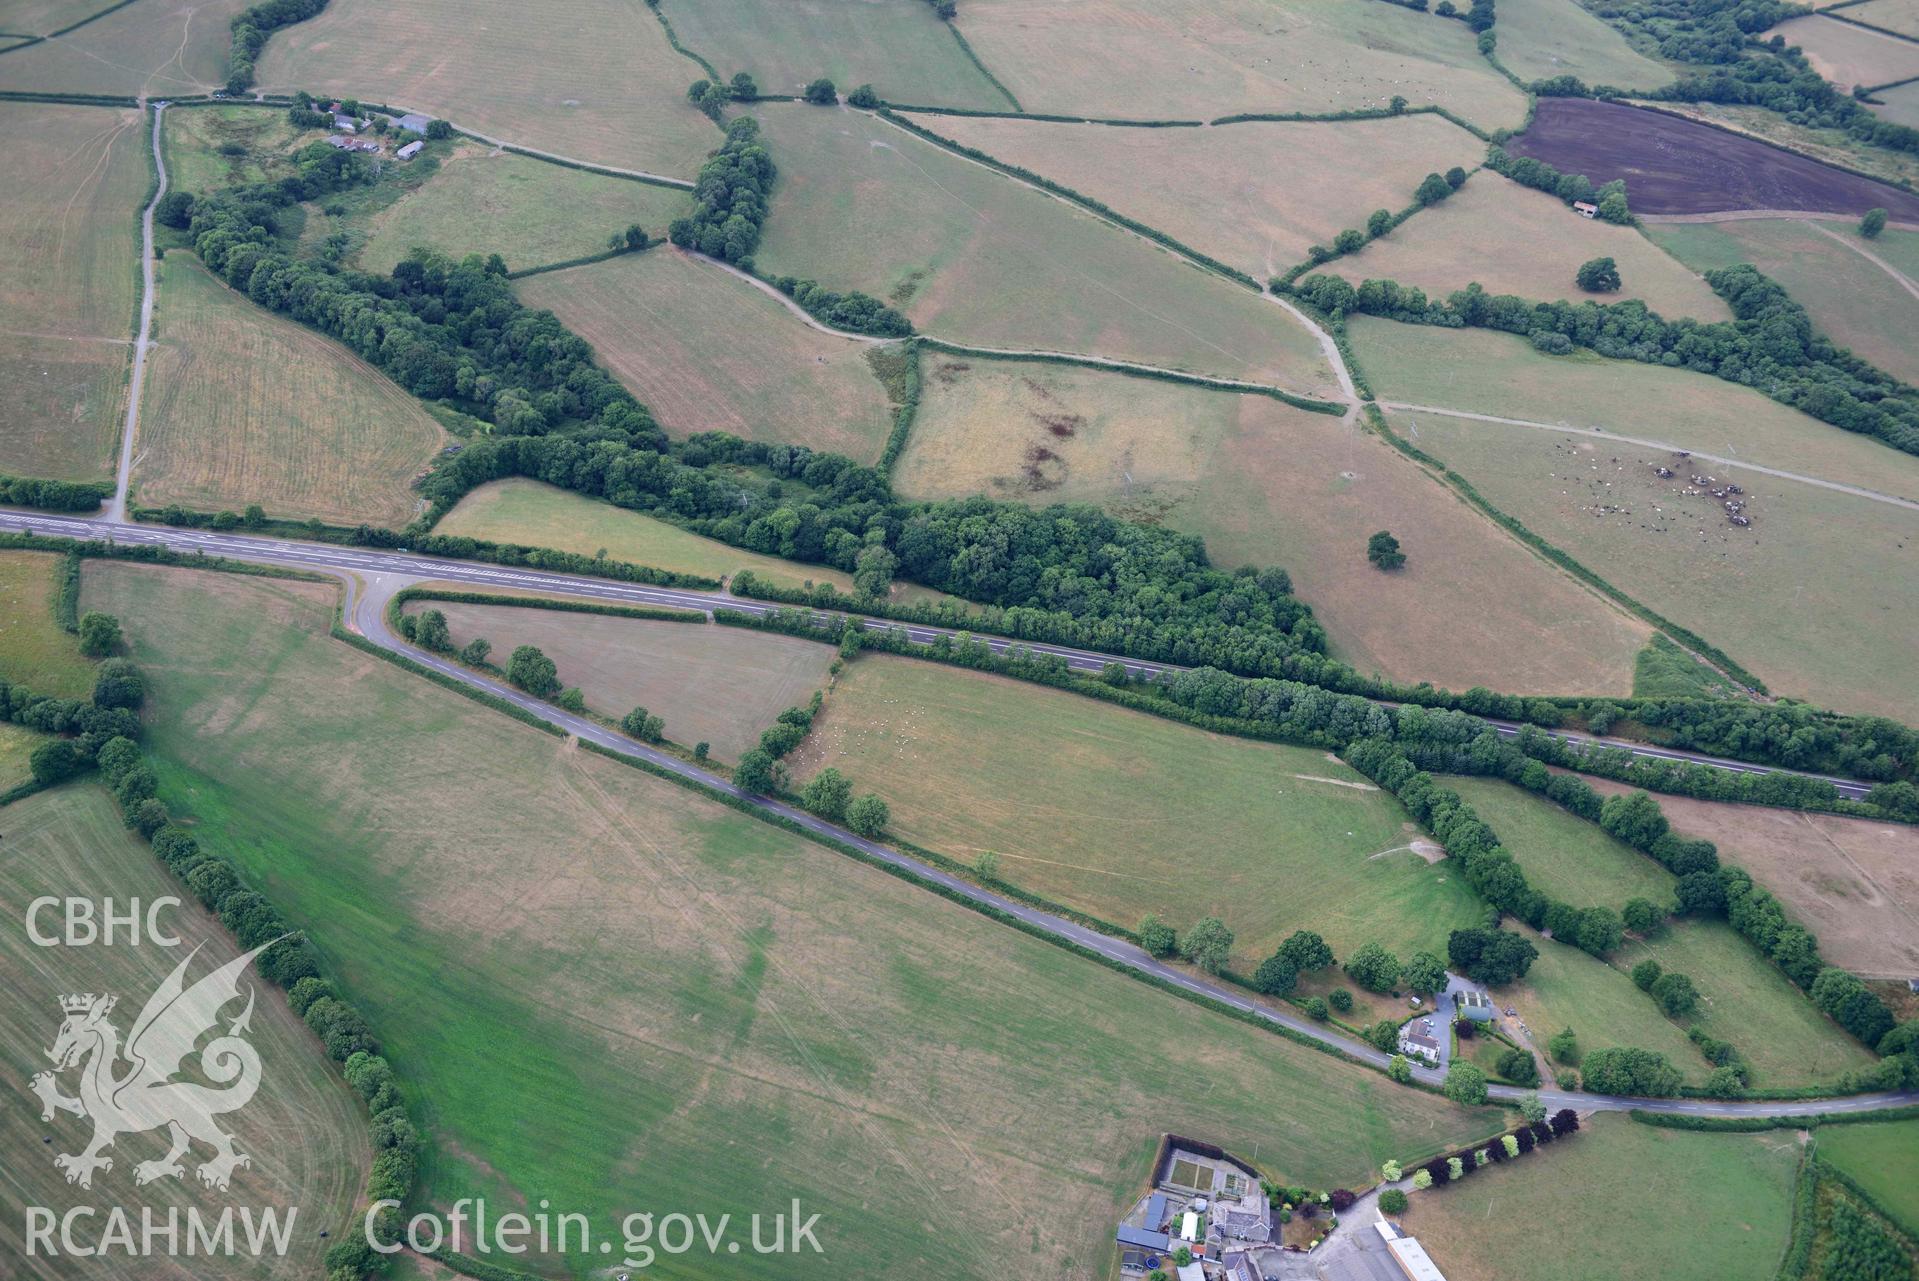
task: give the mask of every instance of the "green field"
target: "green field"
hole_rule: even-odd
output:
[[[1729,678],[1661,634],[1655,634],[1647,648],[1641,651],[1636,660],[1632,688],[1633,696],[1643,698],[1731,698],[1737,693]]]
[[[107,1250],[80,1263],[72,1257],[27,1256],[21,1215],[9,1213],[0,1224],[0,1250],[13,1260],[6,1275],[25,1281],[78,1277],[175,1281],[203,1278],[307,1278],[318,1274],[328,1231],[337,1239],[358,1226],[351,1214],[365,1181],[370,1146],[362,1107],[276,989],[251,972],[241,986],[256,993],[248,1036],[263,1064],[259,1093],[243,1108],[218,1117],[252,1164],[234,1172],[229,1192],[205,1191],[193,1173],[213,1152],[197,1142],[183,1162],[186,1174],[136,1187],[134,1166],[165,1154],[168,1136],[159,1130],[120,1135],[110,1150],[114,1168],[95,1174],[91,1190],[70,1187],[52,1157],[81,1151],[93,1129],[86,1119],[62,1113],[46,1124],[24,1084],[49,1064],[45,1053],[61,1025],[60,996],[69,993],[112,993],[119,999],[110,1021],[126,1036],[147,998],[195,945],[206,948],[187,973],[189,983],[239,954],[231,936],[164,870],[144,841],[128,831],[105,788],[75,784],[31,797],[4,809],[5,855],[0,858],[0,897],[19,906],[44,895],[113,899],[118,910],[171,894],[187,905],[159,910],[158,923],[183,943],[176,951],[151,943],[37,948],[17,916],[0,937],[0,976],[11,998],[0,1006],[0,1064],[19,1096],[0,1112],[0,1149],[6,1150],[8,1204],[43,1206],[63,1215],[70,1207],[125,1205],[138,1242],[140,1206],[150,1207],[162,1225],[170,1207],[192,1207],[215,1219],[228,1204],[298,1210],[287,1256],[222,1258],[211,1270],[201,1259],[184,1257],[185,1223],[181,1222],[181,1257],[148,1257]],[[76,1237],[98,1241],[106,1230],[103,1208],[77,1221]],[[77,1094],[78,1072],[61,1077],[62,1093]],[[41,926],[59,929],[57,915]]]
[[[165,97],[204,93],[226,82],[230,20],[249,6],[249,0],[142,0],[114,11],[64,36],[7,54],[0,66],[0,86],[10,90]],[[113,6],[113,0],[101,0],[76,11],[63,5],[61,26]]]
[[[1845,92],[1859,86],[1873,86],[1908,80],[1919,75],[1919,42],[1816,15],[1785,21],[1767,31],[1763,38],[1782,35],[1788,43],[1800,47],[1815,71]]]
[[[41,735],[8,722],[0,722],[0,792],[30,780],[31,774],[29,759],[32,752],[44,739]]]
[[[1874,94],[1883,104],[1876,113],[1891,121],[1913,127],[1919,127],[1919,83],[1910,83],[1894,89],[1887,90]]]
[[[213,276],[185,251],[174,251],[161,268],[156,323],[159,349],[153,358],[146,386],[134,478],[138,502],[156,507],[178,502],[192,509],[238,511],[255,502],[276,518],[316,518],[338,524],[404,525],[422,506],[409,487],[447,438],[421,405],[380,372],[331,339],[254,304]]]
[[[7,182],[0,184],[0,346],[0,472],[64,479],[98,479],[108,475],[124,406],[139,265],[138,210],[149,180],[142,117],[128,110],[0,101],[0,128],[7,135]],[[0,84],[13,85],[5,78],[11,58],[0,62]]]
[[[985,849],[999,854],[1001,878],[1015,885],[1129,928],[1150,911],[1179,926],[1217,914],[1236,932],[1235,961],[1249,970],[1296,928],[1318,930],[1341,957],[1373,940],[1405,956],[1421,948],[1443,953],[1448,931],[1477,921],[1485,910],[1462,879],[1414,851],[1418,835],[1395,802],[1324,752],[1217,736],[1059,691],[893,656],[863,656],[844,673],[792,768],[799,781],[830,765],[888,801],[898,833],[914,842],[969,864]]]
[[[1423,211],[1385,237],[1328,265],[1327,269],[1356,283],[1372,277],[1420,287],[1436,299],[1475,282],[1494,294],[1514,294],[1535,301],[1639,299],[1666,318],[1687,317],[1709,322],[1731,319],[1729,309],[1696,272],[1664,252],[1635,229],[1581,217],[1558,198],[1526,187],[1483,169],[1447,200]],[[1616,259],[1623,285],[1618,294],[1591,295],[1578,288],[1575,277],[1580,264],[1602,255]]]
[[[47,553],[0,551],[0,677],[20,684],[37,694],[66,698],[85,698],[94,682],[92,663],[80,654],[76,639],[55,624],[53,606],[61,557]]]
[[[492,662],[501,666],[516,646],[532,643],[555,661],[563,684],[580,688],[590,709],[616,721],[639,705],[664,718],[667,738],[688,747],[707,740],[720,760],[735,761],[785,707],[805,704],[815,690],[825,686],[835,651],[830,646],[786,636],[720,627],[518,607],[418,600],[405,607],[409,614],[437,608],[446,615],[456,646],[482,636],[493,643]]]
[[[686,85],[702,74],[696,64],[672,51],[656,18],[645,6],[613,0],[577,0],[559,22],[543,7],[510,0],[421,0],[400,10],[373,0],[334,0],[321,15],[275,33],[259,63],[258,76],[262,90],[344,94],[446,117],[464,129],[593,163],[690,178],[721,135],[685,98]]]
[[[1439,104],[1485,128],[1519,127],[1526,113],[1522,94],[1477,54],[1473,33],[1462,24],[1387,5],[1302,0],[1279,7],[1248,0],[973,0],[962,4],[954,24],[1028,111],[1129,118],[1206,118],[1238,112],[1311,113],[1386,107],[1395,94],[1415,105]]]
[[[1636,988],[1625,972],[1602,963],[1573,947],[1556,943],[1520,927],[1540,952],[1523,981],[1498,991],[1500,1001],[1514,1006],[1543,1054],[1548,1039],[1568,1026],[1576,1032],[1581,1053],[1612,1047],[1638,1047],[1664,1054],[1690,1084],[1702,1083],[1711,1068],[1678,1024],[1666,1019],[1650,997]],[[1542,1062],[1542,1070],[1577,1073],[1577,1067]],[[1692,976],[1704,992],[1710,983],[1706,975]]]
[[[1436,114],[1386,119],[1337,122],[1248,122],[1212,129],[1130,129],[1007,118],[915,117],[916,122],[935,133],[1052,179],[1262,280],[1304,260],[1312,244],[1330,244],[1341,228],[1362,226],[1375,208],[1404,209],[1423,176],[1455,166],[1474,167],[1484,156],[1484,144]],[[1367,157],[1363,170],[1351,164],[1355,153]],[[1205,201],[1191,198],[1203,189]]]
[[[1597,826],[1518,786],[1498,779],[1448,776],[1443,782],[1474,807],[1526,873],[1528,882],[1540,892],[1578,908],[1605,906],[1618,910],[1629,898],[1644,897],[1664,909],[1672,904],[1675,878],[1648,857],[1613,839]]]
[[[1617,30],[1593,14],[1576,0],[1508,0],[1498,11],[1498,58],[1525,82],[1571,74],[1590,86],[1609,85],[1629,89],[1654,89],[1673,81],[1676,74],[1633,49]]]
[[[43,35],[84,19],[106,7],[113,0],[0,0],[0,31],[22,35]]]
[[[671,524],[528,479],[512,478],[482,486],[467,495],[434,529],[438,533],[577,552],[684,573],[726,578],[743,568],[793,586],[806,582],[830,583],[850,591],[851,577],[835,570],[766,557],[687,532]]]
[[[132,647],[154,683],[148,706],[168,804],[195,817],[201,838],[239,858],[315,939],[374,1020],[434,1135],[422,1202],[483,1193],[498,1204],[547,1198],[609,1229],[616,1211],[673,1204],[741,1215],[803,1199],[827,1253],[767,1258],[741,1253],[727,1270],[740,1276],[845,1276],[847,1258],[882,1274],[987,1274],[1008,1251],[1047,1275],[1093,1271],[1110,1257],[1112,1229],[1165,1129],[1258,1150],[1261,1165],[1316,1185],[1358,1181],[1385,1156],[1425,1154],[1488,1129],[1489,1120],[1160,993],[669,784],[579,750],[326,638],[332,593],[310,586],[114,564],[89,579],[87,604],[141,619]],[[1140,1053],[1141,1035],[1177,1026],[1178,1055]],[[709,1276],[698,1255],[659,1261],[658,1276]],[[1060,1214],[1022,1213],[1041,1196]]]
[[[781,170],[756,263],[761,272],[816,278],[836,289],[858,289],[899,306],[924,332],[950,341],[997,347],[1089,354],[1281,385],[1307,394],[1335,392],[1334,377],[1310,331],[1274,304],[1068,204],[923,141],[866,113],[770,103],[757,111]]]
[[[1826,1126],[1817,1130],[1817,1154],[1857,1181],[1887,1212],[1901,1221],[1908,1231],[1919,1233],[1919,1121],[1906,1121]]]
[[[1832,340],[1907,382],[1919,379],[1919,351],[1903,337],[1919,326],[1919,283],[1895,264],[1890,272],[1871,258],[1889,262],[1905,241],[1919,246],[1919,232],[1886,231],[1875,242],[1862,239],[1851,222],[1765,219],[1693,224],[1662,224],[1651,229],[1652,236],[1665,248],[1698,271],[1749,262],[1784,286],[1810,314],[1819,331]]]
[[[1691,975],[1702,995],[1701,1014],[1689,1021],[1713,1036],[1734,1043],[1753,1066],[1755,1086],[1786,1087],[1831,1082],[1847,1071],[1872,1066],[1878,1059],[1818,1011],[1808,998],[1727,924],[1681,921],[1645,942],[1630,942],[1615,955],[1615,963],[1625,970],[1650,955],[1666,969]],[[1652,1018],[1661,1017],[1649,998],[1642,997]],[[1680,1065],[1690,1078],[1690,1065]]]
[[[500,253],[514,271],[605,251],[610,235],[637,224],[654,240],[665,236],[668,222],[686,212],[690,200],[684,191],[578,170],[475,145],[461,145],[430,179],[372,216],[357,264],[368,270],[386,272],[416,246],[429,246],[457,259],[469,253]]]
[[[1517,1281],[1616,1281],[1620,1277],[1657,1275],[1662,1281],[1721,1281],[1772,1276],[1787,1245],[1799,1145],[1788,1131],[1750,1135],[1690,1133],[1644,1126],[1616,1114],[1591,1118],[1578,1134],[1511,1163],[1479,1171],[1460,1184],[1413,1194],[1412,1207],[1402,1220],[1446,1276]]]
[[[515,286],[527,305],[550,309],[571,329],[592,344],[601,363],[642,400],[667,430],[677,436],[718,429],[746,439],[801,444],[870,462],[878,458],[893,423],[887,396],[868,363],[869,344],[814,330],[774,298],[713,264],[664,247],[643,254],[532,277]]]
[[[1202,536],[1215,565],[1282,565],[1327,630],[1335,653],[1360,668],[1463,690],[1477,684],[1516,692],[1625,691],[1647,631],[1532,554],[1374,436],[1331,416],[1309,414],[1261,397],[1205,390],[1103,372],[1015,361],[971,360],[931,353],[923,360],[923,403],[893,477],[899,493],[917,498],[981,495],[1040,504],[1089,501],[1133,520],[1161,523]],[[1365,540],[1381,527],[1393,529],[1408,551],[1407,566],[1389,576],[1364,563]]]
[[[683,44],[713,63],[726,78],[741,70],[753,74],[761,93],[796,94],[817,77],[828,76],[843,93],[870,82],[882,97],[897,102],[1008,111],[1013,105],[984,75],[924,0],[878,0],[850,5],[841,0],[674,0],[662,6]]]
[[[174,108],[164,115],[162,132],[170,189],[200,194],[225,187],[279,178],[291,170],[286,158],[299,147],[319,139],[322,134],[293,127],[284,109],[241,106],[207,106]]]

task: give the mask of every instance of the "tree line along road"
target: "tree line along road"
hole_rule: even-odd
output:
[[[726,608],[760,615],[781,607],[720,592],[691,591],[386,551],[130,523],[0,510],[0,531],[150,546],[325,574],[342,580],[346,593],[342,616],[348,628],[376,646],[494,698],[500,699],[576,738],[642,761],[690,785],[715,792],[981,909],[1011,920],[1030,932],[1243,1016],[1318,1043],[1359,1062],[1383,1068],[1391,1056],[1291,1011],[1252,1001],[1244,990],[1217,979],[1167,965],[1136,945],[999,894],[778,800],[739,789],[727,778],[406,643],[386,626],[387,605],[399,590],[423,582],[451,582],[552,592],[595,600],[707,610]],[[1785,1101],[1650,1099],[1540,1089],[1539,1098],[1549,1107],[1620,1111],[1630,1109],[1699,1116],[1759,1118],[1822,1113],[1860,1113],[1919,1105],[1919,1090]],[[1017,646],[1060,656],[1078,671],[1097,671],[1117,661],[1133,672],[1151,676],[1174,669],[1087,651],[978,636],[998,653]],[[866,618],[869,628],[901,627],[917,641],[956,633],[954,629],[904,625]],[[1495,1101],[1515,1102],[1529,1091],[1494,1085],[1489,1092]],[[1434,1070],[1415,1068],[1415,1079],[1431,1087],[1443,1080]],[[1717,764],[1712,758],[1681,753],[1660,754]],[[1764,768],[1726,761],[1724,766],[1765,772]]]

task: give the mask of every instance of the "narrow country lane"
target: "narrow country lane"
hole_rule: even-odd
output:
[[[116,470],[116,486],[108,511],[108,519],[115,521],[125,521],[147,356],[150,346],[155,297],[154,219],[157,206],[168,190],[168,178],[161,142],[162,116],[168,104],[164,100],[152,104],[152,129],[150,143],[158,179],[153,194],[142,213],[141,262],[142,292],[138,328],[135,340],[127,403]]]

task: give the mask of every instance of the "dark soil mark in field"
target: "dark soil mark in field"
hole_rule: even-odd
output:
[[[1057,489],[1063,484],[1067,468],[1063,459],[1051,449],[1042,445],[1032,445],[1026,452],[1022,474],[1027,490],[1036,493]]]
[[[1083,416],[1075,414],[1043,414],[1034,413],[1030,416],[1045,427],[1054,437],[1063,439],[1072,437],[1084,423]]]
[[[1512,154],[1539,159],[1566,173],[1582,173],[1596,183],[1625,178],[1631,208],[1643,214],[1693,214],[1745,209],[1773,209],[1860,214],[1873,207],[1885,207],[1895,220],[1919,220],[1919,196],[1827,166],[1805,157],[1710,126],[1628,106],[1586,100],[1542,98],[1531,127],[1506,145]]]
[[[964,362],[942,361],[934,368],[933,375],[936,380],[944,385],[953,385],[959,381],[960,375],[970,370],[972,365]]]

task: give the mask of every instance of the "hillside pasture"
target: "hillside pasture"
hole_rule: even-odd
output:
[[[682,43],[715,64],[728,78],[737,71],[751,72],[763,94],[799,94],[815,77],[826,76],[844,92],[869,82],[883,98],[898,102],[991,110],[1010,110],[1014,105],[994,87],[924,0],[876,0],[851,4],[841,0],[674,0],[663,7]]]
[[[114,564],[89,582],[88,605],[138,619],[134,655],[154,681],[149,710],[167,801],[196,820],[199,838],[240,859],[296,921],[307,921],[433,1123],[420,1194],[425,1205],[483,1193],[498,1204],[550,1199],[610,1232],[632,1206],[684,1204],[739,1216],[803,1200],[825,1252],[729,1258],[729,1275],[772,1278],[843,1277],[848,1257],[885,1275],[987,1274],[1010,1251],[1049,1276],[1092,1269],[1111,1255],[1111,1224],[1132,1200],[1164,1130],[1260,1149],[1261,1164],[1318,1185],[1358,1182],[1384,1157],[1429,1153],[1489,1128],[1490,1114],[1464,1111],[1246,1025],[1207,1012],[669,783],[580,750],[327,638],[332,592],[310,586]],[[1177,1025],[1188,1043],[1177,1058],[1139,1053],[1141,1030]],[[518,1260],[547,1273],[584,1260]],[[1025,1215],[1041,1197],[1061,1214]]]
[[[1358,359],[1382,400],[1611,433],[1919,501],[1919,460],[1866,437],[1822,422],[1749,388],[1691,371],[1610,359],[1585,351],[1561,358],[1540,353],[1522,337],[1481,329],[1452,330],[1354,316],[1348,324]],[[1475,428],[1491,434],[1527,430],[1483,422]],[[1423,440],[1430,416],[1413,413]]]
[[[1874,94],[1882,103],[1875,108],[1875,113],[1891,121],[1913,127],[1919,127],[1919,82],[1913,82]]]
[[[162,265],[156,324],[158,347],[151,359],[133,477],[140,503],[156,506],[178,503],[192,509],[238,511],[256,502],[276,517],[399,527],[412,518],[421,504],[407,486],[446,441],[445,433],[417,401],[341,344],[251,303],[205,270],[193,256],[176,250]]]
[[[1337,394],[1332,372],[1311,332],[1272,302],[1072,205],[922,140],[865,112],[769,103],[758,111],[781,170],[756,263],[762,274],[815,278],[837,289],[858,289],[901,308],[923,332],[954,342],[1125,359],[1197,373],[1273,383],[1304,394]]]
[[[109,474],[124,404],[139,264],[138,210],[150,178],[142,116],[131,110],[0,101],[0,128],[7,135],[7,182],[0,185],[0,389],[0,472],[61,479],[99,479]]]
[[[0,677],[38,694],[63,698],[86,698],[94,683],[93,663],[79,653],[77,638],[60,629],[52,615],[62,557],[50,553],[0,550]]]
[[[1654,1258],[1661,1281],[1722,1281],[1726,1278],[1771,1276],[1787,1246],[1799,1145],[1790,1133],[1702,1134],[1638,1125],[1619,1113],[1589,1118],[1578,1134],[1513,1162],[1480,1170],[1461,1183],[1414,1194],[1403,1223],[1447,1276],[1497,1278],[1501,1281],[1606,1281],[1643,1272]],[[1641,1208],[1617,1214],[1591,1212],[1600,1205]],[[1553,1224],[1551,1244],[1542,1243],[1539,1233],[1543,1223]],[[1681,1206],[1685,1213],[1665,1213],[1653,1208]]]
[[[1575,0],[1508,0],[1498,8],[1498,59],[1525,82],[1572,74],[1590,86],[1609,85],[1626,89],[1654,89],[1672,81],[1676,74],[1633,48],[1619,32]]]
[[[999,876],[1013,885],[1129,928],[1151,911],[1180,928],[1215,914],[1237,933],[1233,961],[1248,972],[1297,928],[1319,931],[1340,957],[1373,940],[1406,954],[1420,947],[1442,953],[1448,931],[1478,922],[1484,908],[1459,876],[1414,850],[1419,837],[1395,802],[1325,752],[1219,736],[1063,692],[895,656],[869,655],[847,668],[791,764],[799,782],[830,765],[886,800],[900,836],[968,865],[988,849],[999,855]]]
[[[46,1124],[26,1082],[49,1065],[46,1052],[60,1026],[62,993],[114,993],[120,1001],[110,1020],[126,1035],[144,1002],[195,945],[204,948],[186,973],[190,983],[240,954],[232,936],[162,867],[144,841],[127,829],[105,788],[72,783],[5,808],[6,859],[0,862],[0,897],[19,905],[45,895],[148,904],[165,895],[185,903],[159,912],[161,927],[181,940],[181,946],[36,947],[18,919],[0,937],[0,973],[11,998],[0,1006],[0,1062],[10,1086],[7,1108],[0,1109],[0,1145],[8,1154],[8,1200],[62,1214],[73,1207],[126,1203],[138,1241],[139,1201],[164,1226],[169,1209],[194,1207],[211,1221],[233,1203],[295,1216],[287,1254],[222,1258],[215,1269],[186,1253],[184,1220],[179,1252],[168,1254],[163,1237],[151,1255],[108,1247],[79,1266],[65,1252],[28,1254],[21,1216],[9,1214],[0,1225],[0,1247],[12,1259],[7,1276],[23,1281],[86,1276],[122,1281],[198,1281],[202,1278],[306,1278],[319,1273],[329,1231],[336,1240],[359,1227],[352,1215],[371,1159],[364,1108],[278,991],[250,970],[240,988],[256,992],[248,1036],[264,1065],[259,1090],[245,1107],[218,1118],[251,1164],[235,1171],[227,1193],[204,1189],[193,1172],[213,1153],[197,1142],[182,1162],[186,1174],[135,1187],[135,1164],[164,1155],[168,1136],[160,1130],[122,1134],[112,1147],[113,1169],[96,1174],[91,1190],[69,1186],[52,1157],[81,1151],[94,1126],[85,1118],[59,1113]],[[105,1210],[75,1224],[81,1240],[102,1240]],[[77,1073],[62,1078],[63,1093],[76,1094]]]
[[[114,0],[0,0],[0,31],[23,36],[42,36],[80,21],[109,6]]]
[[[1660,795],[1660,805],[1677,830],[1684,835],[1714,841],[1723,860],[1743,868],[1780,899],[1790,916],[1816,933],[1827,961],[1869,977],[1900,978],[1919,971],[1919,830],[1907,825]],[[1592,785],[1607,793],[1628,791],[1620,785],[1593,778]]]
[[[1919,77],[1919,43],[1816,14],[1784,22],[1764,33],[1764,39],[1778,34],[1801,49],[1816,72],[1848,93],[1854,86],[1874,86]]]
[[[1558,943],[1509,922],[1507,927],[1527,936],[1540,953],[1523,980],[1495,992],[1498,1000],[1515,1008],[1544,1055],[1546,1041],[1566,1027],[1575,1030],[1581,1055],[1603,1048],[1638,1047],[1665,1055],[1689,1085],[1702,1083],[1711,1068],[1680,1025],[1666,1018],[1649,996],[1637,989],[1625,971],[1598,960],[1572,946]],[[1708,975],[1693,975],[1702,993],[1710,989]],[[1579,1071],[1553,1062],[1542,1066],[1562,1073]],[[1746,1037],[1735,1042],[1744,1050]]]
[[[887,396],[866,360],[871,345],[815,330],[772,297],[713,263],[663,246],[647,253],[528,278],[515,287],[527,305],[549,309],[593,346],[600,360],[675,437],[720,430],[746,439],[798,444],[871,462],[878,458],[892,424]]]
[[[1419,446],[1465,476],[1485,499],[1631,596],[1725,649],[1779,693],[1805,698],[1837,710],[1910,719],[1919,714],[1919,695],[1898,674],[1913,668],[1919,602],[1881,589],[1910,575],[1919,547],[1919,514],[1882,502],[1598,437],[1419,413],[1399,413],[1394,421],[1407,436],[1417,427]],[[1749,528],[1731,525],[1717,498],[1690,483],[1692,469],[1741,482]],[[1653,469],[1670,464],[1675,474],[1661,479]]]
[[[1870,1067],[1879,1060],[1819,1011],[1805,994],[1727,924],[1717,921],[1677,920],[1649,939],[1629,941],[1614,957],[1616,966],[1625,971],[1649,956],[1667,970],[1692,977],[1701,995],[1700,1012],[1685,1023],[1734,1044],[1752,1065],[1754,1086],[1790,1087],[1832,1082],[1848,1071]],[[1650,1018],[1664,1018],[1650,998],[1643,996]],[[1691,1065],[1674,1060],[1692,1078]]]
[[[40,734],[9,722],[0,723],[0,792],[26,782],[31,778],[30,758],[33,751],[45,739]]]
[[[975,0],[962,6],[954,23],[984,61],[1029,111],[1139,119],[1206,119],[1239,112],[1312,113],[1385,108],[1394,95],[1447,107],[1486,129],[1519,126],[1525,111],[1522,95],[1477,54],[1474,34],[1462,24],[1393,6],[1310,0],[1279,7],[1243,0]]]
[[[686,531],[663,521],[525,478],[514,477],[482,486],[469,493],[435,528],[436,533],[569,551],[678,572],[725,579],[743,568],[786,585],[829,582],[844,591],[851,591],[851,576],[823,567],[803,565],[746,551]]]
[[[1808,311],[1817,329],[1828,338],[1907,382],[1919,380],[1919,352],[1907,336],[1919,329],[1919,281],[1899,268],[1891,257],[1907,242],[1919,247],[1919,232],[1888,230],[1873,242],[1857,236],[1856,224],[1823,220],[1752,219],[1700,224],[1661,224],[1648,229],[1655,240],[1687,265],[1701,271],[1748,262],[1779,283]]]
[[[577,0],[560,22],[544,7],[511,0],[423,0],[400,9],[371,0],[334,0],[320,16],[275,33],[258,65],[259,87],[270,92],[308,91],[353,96],[446,117],[465,129],[593,163],[692,178],[704,154],[721,142],[719,131],[684,98],[686,85],[702,74],[696,64],[672,50],[656,18],[645,6],[613,0]]]
[[[687,212],[691,200],[685,191],[560,166],[473,143],[456,148],[430,179],[371,216],[357,261],[366,270],[387,273],[416,246],[428,246],[457,260],[470,253],[499,253],[513,271],[604,252],[611,236],[637,224],[655,241],[664,237],[670,220]]]
[[[493,643],[491,662],[501,666],[518,645],[533,644],[555,661],[563,685],[580,687],[590,710],[616,720],[640,705],[665,719],[664,735],[685,747],[706,740],[720,759],[734,762],[786,708],[806,704],[814,691],[827,685],[833,647],[793,637],[713,626],[549,610],[544,608],[416,600],[405,607],[410,615],[434,608],[445,613],[456,647],[482,636]]]
[[[1578,908],[1600,905],[1618,910],[1631,898],[1645,898],[1664,909],[1672,904],[1675,878],[1653,860],[1611,837],[1597,826],[1518,786],[1498,779],[1475,777],[1446,777],[1443,783],[1457,792],[1499,836],[1501,843],[1525,871],[1529,885],[1547,895]]]
[[[1489,170],[1481,170],[1447,200],[1424,211],[1357,253],[1341,257],[1323,268],[1357,283],[1369,278],[1389,279],[1421,288],[1438,298],[1476,282],[1494,294],[1514,294],[1533,301],[1639,299],[1667,319],[1731,320],[1730,310],[1696,271],[1688,268],[1633,229],[1581,217],[1561,200],[1511,181]],[[1617,294],[1591,295],[1577,287],[1575,276],[1581,263],[1604,255],[1615,259],[1623,282]]]
[[[1484,143],[1441,117],[1425,113],[1388,119],[1338,122],[1247,122],[1207,129],[1136,129],[1003,118],[920,116],[914,121],[936,133],[1062,184],[1262,280],[1304,260],[1312,244],[1329,244],[1342,228],[1362,226],[1373,209],[1404,209],[1426,173],[1475,164],[1484,155]],[[1355,154],[1367,157],[1363,168],[1352,165]]]
[[[0,86],[7,90],[140,96],[159,98],[203,93],[222,86],[226,81],[231,19],[248,7],[249,0],[141,0],[87,23],[68,34],[8,53],[0,64]],[[78,12],[62,7],[63,24],[111,7],[113,0],[101,0]]]
[[[1537,558],[1375,437],[1339,419],[1300,411],[1263,397],[1204,390],[1102,372],[1023,362],[970,360],[928,352],[923,361],[923,404],[893,478],[900,494],[931,499],[978,494],[1036,504],[1088,501],[1131,519],[1159,523],[1202,536],[1213,564],[1283,566],[1328,631],[1334,652],[1363,669],[1463,689],[1478,684],[1522,692],[1624,691],[1648,632]],[[1382,527],[1394,531],[1409,552],[1406,567],[1390,575],[1372,569],[1363,558],[1367,538]]]

